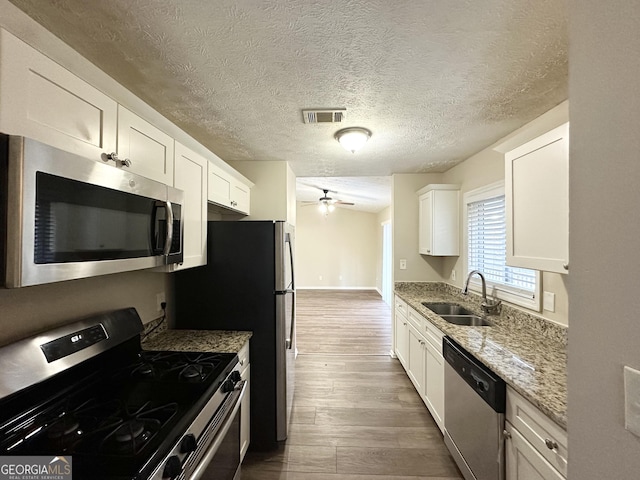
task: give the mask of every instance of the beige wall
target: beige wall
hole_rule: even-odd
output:
[[[570,228],[571,282],[569,286],[571,323],[568,349],[569,480],[637,479],[640,471],[640,438],[624,429],[624,365],[640,370],[640,293],[640,221],[638,210],[640,203],[640,97],[637,92],[640,73],[640,0],[611,1],[582,0],[570,2],[570,43],[569,82],[571,99],[570,112]],[[630,400],[637,405],[639,398],[637,392]]]
[[[231,165],[255,184],[251,191],[251,214],[244,218],[250,220],[284,220],[295,226],[296,222],[295,187],[295,176],[288,163],[283,161],[242,161],[230,163]]]
[[[457,286],[463,287],[467,254],[465,250],[464,212],[463,199],[465,193],[483,186],[505,180],[505,166],[503,153],[568,121],[568,103],[565,102],[550,111],[458,165],[452,168],[443,174],[443,183],[461,184],[461,217],[460,221],[461,235],[461,255],[457,257],[444,257],[442,271],[443,280]],[[568,325],[568,301],[567,284],[570,276],[543,272],[542,277],[542,289],[555,294],[555,312],[544,311],[535,313],[548,319],[564,325]],[[452,270],[456,270],[456,280],[452,279]]]
[[[135,307],[142,319],[145,323],[161,316],[161,312],[156,311],[156,293],[167,292],[168,302],[168,290],[169,274],[144,271],[124,273],[15,289],[0,289],[0,346],[50,328],[93,314],[120,308]]]
[[[442,174],[394,174],[392,178],[392,185],[393,191],[392,196],[393,250],[393,262],[394,282],[401,281],[442,281],[443,257],[432,257],[418,254],[418,201],[417,190],[431,183],[442,183]],[[407,270],[399,270],[399,259],[407,259]]]
[[[314,205],[304,206],[298,205],[296,232],[296,259],[297,287],[305,288],[376,288],[376,267],[378,263],[378,251],[380,228],[377,214],[362,212],[338,207],[331,213],[325,216]]]
[[[377,255],[376,268],[376,289],[382,294],[382,271],[383,249],[383,235],[382,224],[386,222],[391,222],[392,211],[392,207],[388,207],[377,214],[376,224],[378,225],[377,243],[376,248]]]

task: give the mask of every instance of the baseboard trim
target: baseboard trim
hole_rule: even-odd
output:
[[[324,286],[320,287],[312,286],[296,286],[296,290],[365,290],[378,291],[377,287],[361,287],[355,286],[357,287],[334,286]]]

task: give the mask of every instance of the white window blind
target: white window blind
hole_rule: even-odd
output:
[[[508,291],[531,298],[535,296],[537,276],[534,270],[506,266],[506,234],[505,211],[505,195],[500,195],[478,201],[471,202],[467,204],[468,246],[468,271],[479,270],[484,274],[487,282],[496,285],[500,290],[500,286],[506,287]]]

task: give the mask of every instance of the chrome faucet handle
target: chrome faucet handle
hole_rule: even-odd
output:
[[[502,303],[502,301],[497,299],[487,299],[481,305],[484,312],[488,315],[496,315],[500,314]]]

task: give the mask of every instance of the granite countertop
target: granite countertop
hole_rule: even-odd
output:
[[[509,385],[538,408],[563,429],[567,430],[567,357],[566,352],[567,328],[504,305],[501,315],[488,317],[494,325],[486,327],[459,326],[449,323],[422,305],[422,301],[437,302],[453,302],[464,306],[475,312],[480,312],[480,297],[476,295],[463,296],[452,286],[445,284],[418,282],[398,282],[395,286],[395,294],[443,332],[453,339],[503,379]]]
[[[200,330],[176,330],[166,329],[158,332],[154,332],[143,339],[142,344],[142,349],[149,350],[181,351],[202,352],[227,353],[238,353],[241,349],[252,336],[252,332],[242,331]]]

